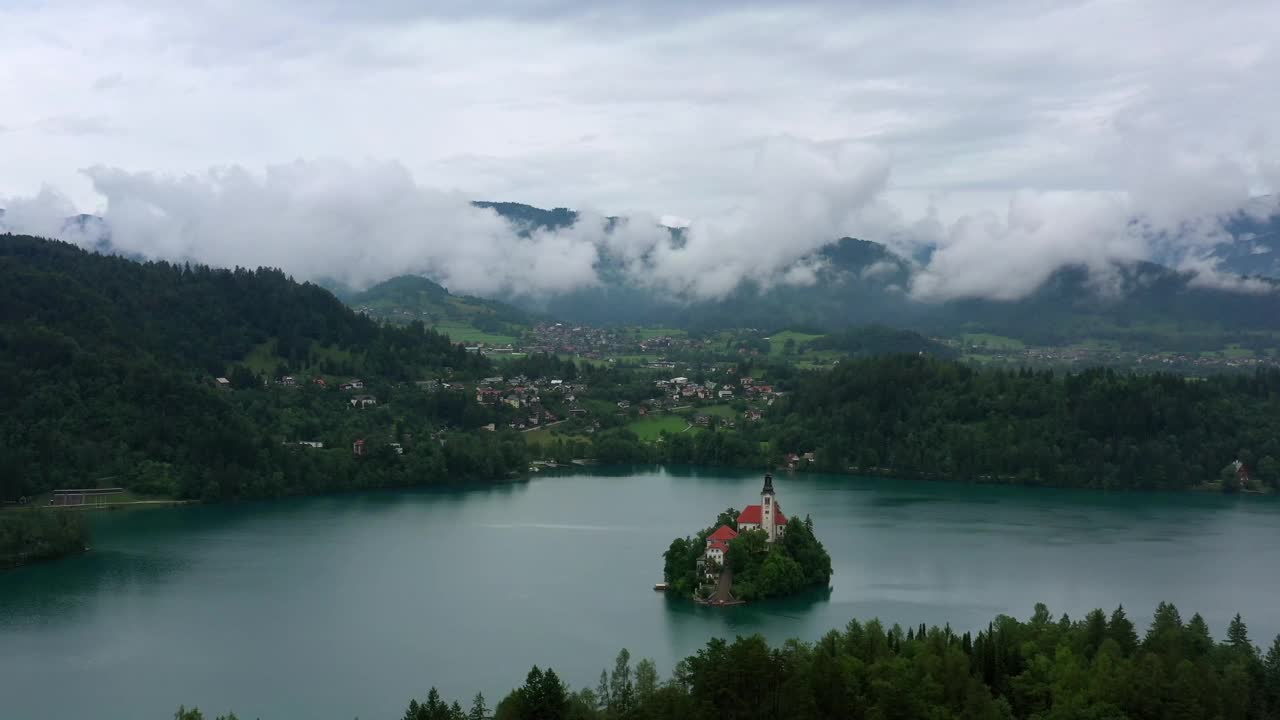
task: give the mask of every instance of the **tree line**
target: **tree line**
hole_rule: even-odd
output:
[[[651,660],[642,660],[633,666],[625,648],[595,686],[573,689],[550,668],[533,667],[521,685],[490,708],[482,694],[474,696],[468,711],[459,703],[445,701],[433,687],[422,702],[411,700],[402,720],[745,720],[832,719],[881,720],[929,718],[979,720],[1265,720],[1280,716],[1280,635],[1264,651],[1255,645],[1244,622],[1237,614],[1222,641],[1215,641],[1198,613],[1185,621],[1175,606],[1161,602],[1142,636],[1121,606],[1109,615],[1098,609],[1075,621],[1065,615],[1056,618],[1041,604],[1025,622],[1002,614],[977,633],[956,633],[948,626],[885,626],[880,620],[855,621],[810,643],[793,638],[773,647],[760,635],[710,640],[701,650],[679,662],[665,681]],[[182,710],[176,720],[203,720],[197,711]]]
[[[1260,369],[1252,373],[1190,379],[1171,374],[1137,374],[1099,368],[1064,374],[1048,370],[984,369],[926,355],[900,354],[844,360],[831,371],[791,372],[770,382],[786,393],[764,409],[759,423],[736,417],[734,429],[715,424],[709,429],[665,434],[658,443],[646,443],[622,424],[604,425],[587,450],[603,463],[663,463],[747,467],[779,467],[794,462],[796,469],[961,481],[1106,489],[1177,490],[1216,486],[1225,491],[1280,489],[1280,369]],[[1250,480],[1242,486],[1233,464],[1239,459]],[[813,457],[796,462],[789,456],[806,453]]]

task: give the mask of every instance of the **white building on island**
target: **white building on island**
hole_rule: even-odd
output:
[[[782,512],[780,505],[777,501],[770,474],[766,474],[761,494],[761,504],[748,506],[742,511],[737,519],[738,531],[755,530],[762,529],[766,531],[770,543],[774,542],[782,537],[785,531],[788,520]]]
[[[716,561],[714,567],[723,567],[728,550],[729,543],[742,532],[753,530],[765,530],[769,544],[775,542],[784,535],[788,521],[777,501],[770,474],[766,474],[761,494],[761,504],[747,506],[736,519],[737,531],[727,525],[722,525],[707,537],[704,558],[708,561]],[[708,562],[708,568],[713,566]]]

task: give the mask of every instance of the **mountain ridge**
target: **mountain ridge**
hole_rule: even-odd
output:
[[[474,323],[476,317],[493,332],[508,333],[534,316],[595,325],[664,325],[689,328],[814,326],[834,330],[853,324],[884,323],[931,334],[953,335],[972,331],[1009,335],[1038,344],[1061,344],[1101,338],[1137,343],[1164,342],[1183,336],[1213,337],[1192,347],[1262,341],[1255,334],[1280,333],[1280,282],[1266,277],[1252,281],[1255,292],[1241,292],[1204,285],[1195,275],[1152,262],[1114,263],[1105,271],[1109,290],[1101,290],[1095,270],[1071,265],[1059,267],[1033,292],[1018,300],[964,298],[935,302],[918,301],[907,292],[919,264],[872,240],[845,237],[829,242],[801,261],[813,269],[812,283],[767,285],[745,278],[721,298],[699,299],[636,283],[604,244],[598,246],[598,284],[566,292],[536,296],[507,291],[480,298],[452,294],[429,277],[419,283],[398,275],[361,292],[330,280],[322,283],[349,305],[368,308],[384,320]],[[1280,217],[1255,208],[1232,219],[1227,228],[1239,242],[1234,255],[1222,257],[1223,266],[1249,272],[1280,263]],[[484,200],[471,203],[494,212],[512,224],[522,236],[569,227],[580,217],[576,210],[560,207],[548,210],[527,204]],[[114,253],[109,227],[94,215],[68,218],[68,228],[99,235],[91,248],[100,253]],[[682,230],[672,229],[673,247],[683,240]]]

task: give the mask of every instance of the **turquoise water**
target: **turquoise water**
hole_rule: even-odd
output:
[[[673,537],[709,524],[721,509],[758,502],[759,474],[644,469],[539,477],[530,482],[479,489],[335,496],[264,503],[96,513],[91,554],[0,574],[0,719],[168,718],[179,703],[266,720],[302,718],[393,718],[431,686],[465,703],[478,689],[495,702],[536,664],[552,667],[574,686],[591,685],[621,647],[657,661],[663,674],[711,637],[759,632],[774,640],[795,636],[811,640],[857,616],[907,624],[950,622],[958,630],[982,628],[998,612],[1027,617],[1036,601],[1077,618],[1091,608],[1124,605],[1141,628],[1160,599],[1176,602],[1185,617],[1199,610],[1219,637],[1233,613],[1242,612],[1258,645],[1280,632],[1280,577],[1271,552],[1280,544],[1280,503],[1271,498],[1120,494],[921,483],[810,475],[777,477],[778,500],[789,516],[810,514],[834,561],[832,588],[796,599],[717,610],[697,607],[650,590],[661,574],[661,555]]]

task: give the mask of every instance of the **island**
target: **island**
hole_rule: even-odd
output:
[[[759,504],[749,505],[740,512],[731,507],[719,515],[714,524],[693,537],[675,538],[664,555],[664,586],[666,590],[708,605],[723,606],[742,604],[749,601],[790,595],[827,585],[832,574],[831,558],[815,536],[812,519],[807,515],[803,521],[787,518],[778,501],[771,474],[766,473]]]

